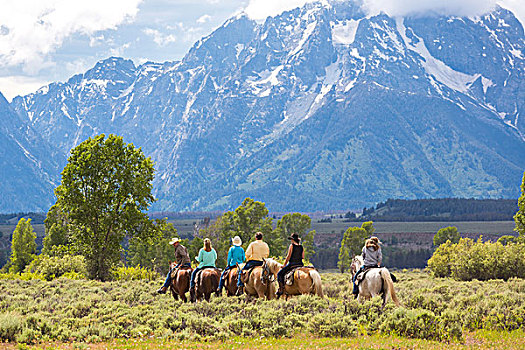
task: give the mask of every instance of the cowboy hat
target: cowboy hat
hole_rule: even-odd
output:
[[[235,236],[232,241],[233,245],[237,246],[241,246],[242,245],[242,241],[240,237],[239,236]]]
[[[300,239],[297,233],[295,233],[291,234],[288,238],[290,240],[292,240],[298,243],[300,242]]]
[[[176,243],[182,241],[177,237],[175,237],[171,239],[169,243],[171,245],[175,244]]]

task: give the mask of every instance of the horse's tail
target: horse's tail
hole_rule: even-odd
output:
[[[381,268],[381,276],[385,284],[386,288],[384,292],[385,294],[385,303],[386,301],[386,297],[389,295],[393,302],[398,306],[400,305],[399,300],[398,300],[394,289],[394,285],[389,271],[385,268]]]
[[[311,269],[309,273],[310,276],[313,282],[312,284],[312,288],[315,292],[316,295],[322,298],[324,297],[323,291],[322,288],[322,284],[321,277],[318,271],[314,269]]]

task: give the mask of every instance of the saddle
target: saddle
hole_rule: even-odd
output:
[[[220,276],[220,269],[219,269],[215,267],[203,267],[202,269],[198,271],[195,277],[195,280],[196,284],[200,284],[202,273],[204,271],[208,269],[213,269],[218,271]]]
[[[365,277],[368,272],[373,269],[382,268],[380,267],[376,267],[372,266],[374,267],[365,267],[365,269],[363,271],[359,272],[357,276],[356,277],[356,281],[358,285]]]
[[[383,268],[384,266],[380,267],[367,267],[357,275],[356,280],[357,284],[359,284],[365,277],[368,272],[373,269],[378,268]],[[390,271],[390,275],[393,282],[397,282],[397,279],[395,275],[393,275]]]
[[[183,266],[184,267],[180,267],[175,269],[171,272],[171,278],[174,279],[176,278],[179,271],[182,270],[189,270],[193,269],[191,267]]]
[[[285,274],[285,278],[284,278],[286,286],[287,285],[293,285],[295,278],[295,272],[301,269],[315,269],[315,267],[313,266],[298,266],[296,267],[295,267],[291,270]]]
[[[259,266],[254,266],[246,270],[243,270],[241,276],[241,280],[243,283],[247,283],[249,279],[251,272],[257,267],[261,267]]]

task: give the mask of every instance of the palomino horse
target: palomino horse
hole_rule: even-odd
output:
[[[226,290],[227,296],[234,296],[236,295],[237,287],[238,273],[238,269],[237,267],[233,267],[229,269],[224,278],[224,285]]]
[[[314,267],[300,267],[294,271],[294,281],[292,285],[285,285],[284,294],[288,296],[294,295],[307,294],[316,295],[323,298],[322,284],[319,272]],[[283,265],[270,258],[265,260],[265,262],[271,274],[276,275]]]
[[[358,300],[361,301],[364,299],[369,300],[369,299],[382,294],[383,302],[383,307],[385,306],[389,298],[399,307],[399,302],[396,295],[392,279],[390,273],[386,267],[382,267],[380,268],[373,268],[367,272],[365,277],[359,284],[359,289]],[[351,266],[352,275],[353,277],[363,264],[363,257],[360,255],[354,257]]]
[[[268,267],[266,264],[267,258],[262,266],[258,266],[254,267],[250,273],[248,280],[243,282],[245,285],[244,290],[246,294],[248,300],[252,297],[264,298],[268,300],[274,299],[276,290],[274,280],[275,282],[275,275],[269,272]],[[263,271],[267,271],[266,272],[263,277]]]
[[[207,301],[209,301],[212,293],[215,292],[217,297],[219,296],[217,292],[221,271],[215,268],[205,268],[197,272],[195,279],[195,288],[190,289],[190,301],[195,302],[196,300],[201,301],[203,298]]]
[[[170,288],[172,294],[175,300],[178,300],[179,296],[183,302],[187,302],[186,293],[189,291],[190,279],[192,271],[193,271],[191,267],[182,267],[172,272],[172,278]],[[172,262],[170,265],[170,269],[175,267],[176,263]]]

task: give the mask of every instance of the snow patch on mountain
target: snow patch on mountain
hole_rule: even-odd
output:
[[[414,45],[414,40],[410,40],[407,36],[403,18],[397,18],[396,21],[397,29],[401,36],[407,48],[419,54],[424,59],[421,63],[427,74],[433,77],[441,83],[454,90],[467,94],[470,86],[480,75],[471,75],[460,72],[453,69],[431,55],[426,46],[424,40],[413,33],[414,37],[418,40]]]
[[[332,39],[335,44],[350,45],[354,42],[358,27],[361,20],[349,19],[351,20],[346,20],[332,23]]]

